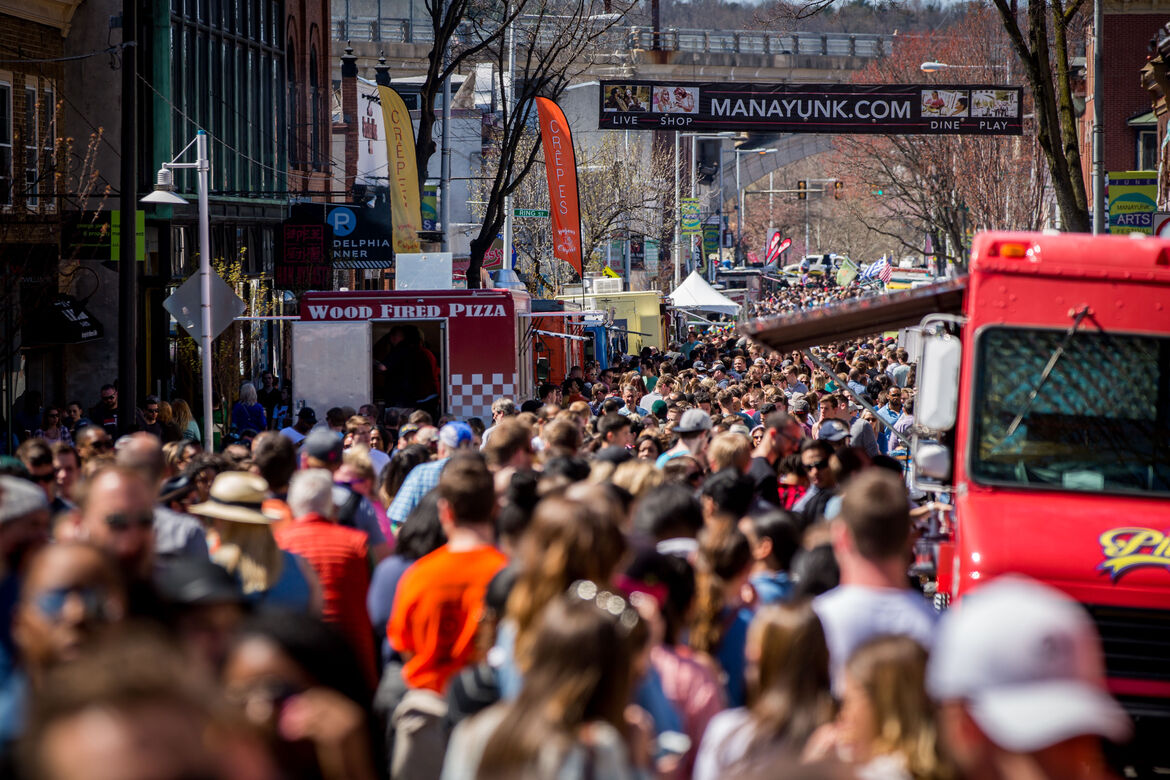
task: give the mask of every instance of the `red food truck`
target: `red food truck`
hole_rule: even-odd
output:
[[[549,382],[560,385],[573,367],[583,367],[585,343],[591,340],[585,334],[583,315],[579,306],[563,301],[544,299],[533,299],[531,324],[528,330],[532,346],[531,352],[534,363],[534,374],[536,383]]]
[[[320,418],[329,407],[392,401],[391,394],[401,395],[402,383],[419,380],[416,405],[461,418],[478,416],[488,422],[492,400],[505,395],[519,401],[534,397],[530,337],[530,300],[527,292],[503,289],[474,290],[305,292],[300,299],[299,317],[292,325],[292,370],[294,405],[314,407]],[[437,376],[428,383],[425,369],[398,370],[395,347],[403,337],[416,344]]]
[[[992,232],[975,237],[967,276],[941,284],[856,301],[816,312],[757,321],[746,328],[750,336],[778,351],[803,350],[812,358],[810,347],[919,325],[922,338],[911,449],[916,486],[940,494],[954,506],[953,515],[936,522],[920,546],[919,573],[935,575],[940,608],[1005,572],[1022,573],[1056,586],[1085,605],[1103,637],[1109,688],[1135,717],[1139,734],[1129,758],[1165,762],[1160,732],[1170,715],[1170,401],[1170,240],[1113,236]]]

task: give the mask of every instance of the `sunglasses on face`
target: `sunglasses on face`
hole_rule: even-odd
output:
[[[112,401],[116,400],[116,395],[105,395],[107,396],[102,396],[102,400],[105,401]]]
[[[47,590],[37,595],[33,600],[38,610],[46,618],[53,621],[57,621],[61,619],[65,607],[71,594],[77,596],[80,600],[87,616],[104,618],[106,614],[106,608],[107,594],[104,589],[94,587],[70,586]]]
[[[107,450],[113,448],[113,441],[109,439],[98,439],[90,442],[89,446],[97,450]]]
[[[44,474],[30,474],[29,479],[38,483],[47,483],[55,481],[55,471],[52,471]]]
[[[106,519],[106,523],[110,530],[115,531],[124,531],[134,527],[145,529],[152,528],[154,519],[152,511],[137,515],[130,515],[119,513],[107,515]]]
[[[157,414],[158,412],[158,408],[156,407],[152,408],[148,407],[144,410],[146,414]]]
[[[830,465],[829,460],[821,460],[810,464],[804,464],[807,471],[817,470],[826,470]]]

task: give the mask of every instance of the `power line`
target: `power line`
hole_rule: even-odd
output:
[[[137,45],[134,41],[127,41],[102,49],[83,54],[51,58],[32,58],[0,59],[0,64],[32,64],[55,63],[82,60],[103,54],[114,54],[126,47]]]

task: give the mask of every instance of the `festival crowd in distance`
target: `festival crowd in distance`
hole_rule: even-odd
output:
[[[270,375],[242,387],[210,452],[186,403],[149,397],[127,427],[113,386],[87,412],[80,403],[45,409],[27,398],[0,481],[0,742],[6,775],[51,780],[470,778],[771,778],[1111,778],[1102,745],[1126,741],[1132,724],[1105,688],[1100,641],[1084,609],[1049,587],[1012,575],[987,584],[953,610],[936,610],[927,584],[909,576],[914,538],[938,506],[907,488],[905,436],[914,429],[915,369],[904,350],[882,336],[819,347],[824,373],[801,353],[773,354],[735,334],[715,328],[603,370],[588,363],[532,398],[497,398],[488,419],[453,419],[411,409],[300,408],[293,419],[272,422],[282,402]],[[779,291],[764,307],[776,313],[825,303],[840,292],[799,288]]]

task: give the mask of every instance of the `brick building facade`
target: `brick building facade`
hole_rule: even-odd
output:
[[[1101,111],[1104,127],[1104,163],[1106,171],[1141,170],[1157,165],[1157,133],[1155,124],[1150,116],[1150,98],[1141,81],[1141,69],[1151,56],[1150,40],[1170,19],[1170,0],[1138,0],[1131,2],[1105,0],[1102,57],[1105,100]],[[1086,187],[1091,191],[1091,130],[1096,107],[1091,99],[1094,86],[1092,29],[1085,32],[1089,38],[1086,49],[1086,108],[1081,120],[1080,133]]]
[[[328,193],[331,185],[331,148],[332,142],[330,59],[330,23],[328,3],[317,0],[286,0],[286,43],[285,47],[287,108],[287,142],[289,166],[288,187],[290,193]]]
[[[0,420],[9,418],[13,403],[27,392],[43,394],[59,380],[64,344],[49,344],[36,333],[40,315],[56,297],[62,282],[59,276],[61,217],[71,190],[78,188],[74,150],[61,139],[61,95],[64,73],[60,60],[77,2],[29,0],[0,0],[0,111],[0,339],[0,357],[4,371],[0,383]]]

